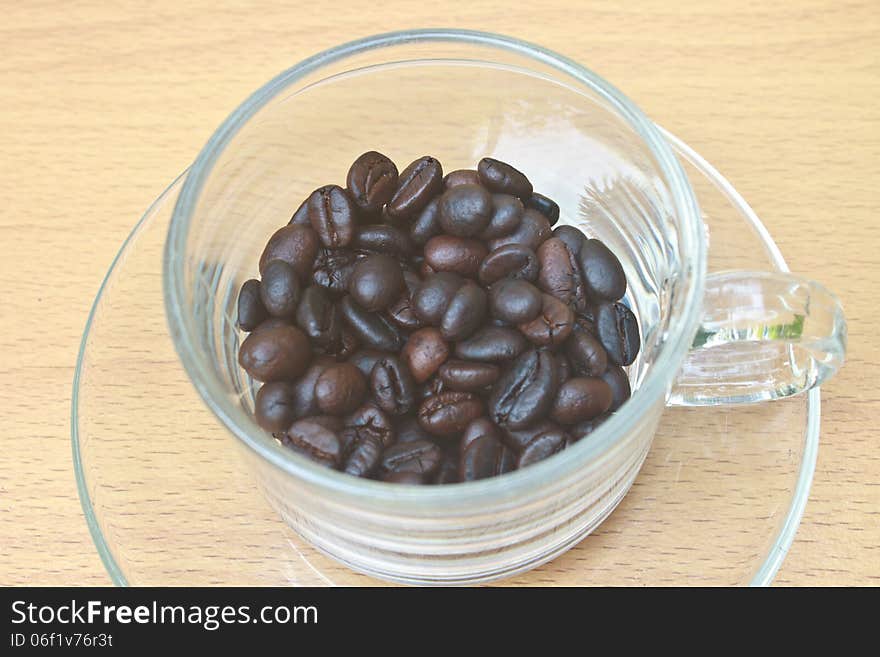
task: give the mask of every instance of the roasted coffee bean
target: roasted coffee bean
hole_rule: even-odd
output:
[[[484,435],[469,443],[461,452],[459,467],[459,479],[464,482],[477,480],[499,475],[515,469],[516,458],[512,451],[494,436]]]
[[[468,169],[458,169],[447,174],[444,178],[444,186],[446,190],[461,185],[475,185],[479,184],[479,176],[476,170]]]
[[[506,427],[501,427],[503,442],[518,454],[520,454],[534,441],[544,435],[556,435],[564,442],[566,435],[565,430],[558,424],[548,419],[542,419],[537,422],[532,424],[525,428],[517,429]]]
[[[606,303],[598,306],[596,317],[596,326],[598,337],[606,351],[610,360],[619,365],[627,366],[633,363],[640,349],[640,336],[638,323],[634,315],[628,307],[621,303]]]
[[[367,403],[354,411],[344,420],[344,427],[341,432],[342,441],[344,449],[350,449],[353,444],[369,438],[376,439],[382,448],[390,447],[395,441],[395,428],[390,418],[372,403]]]
[[[441,195],[439,203],[439,216],[441,228],[448,234],[460,237],[472,237],[481,233],[488,225],[493,213],[493,204],[491,195],[482,186],[474,184],[457,185],[448,190]]]
[[[260,298],[265,308],[272,316],[286,318],[293,317],[296,312],[300,294],[300,284],[296,272],[287,262],[280,260],[272,260],[265,266],[260,284]]]
[[[377,469],[380,463],[383,452],[383,448],[378,438],[369,437],[352,442],[343,455],[342,470],[348,474],[360,477],[370,477]]]
[[[506,362],[515,358],[526,349],[527,342],[524,336],[518,331],[510,328],[489,326],[480,330],[466,340],[456,344],[455,349],[456,358],[494,363]]]
[[[480,234],[480,238],[486,240],[496,239],[512,233],[518,228],[523,216],[524,207],[521,201],[514,196],[503,194],[493,194],[492,198],[493,208],[489,223]]]
[[[421,285],[421,280],[417,274],[408,270],[403,271],[405,287],[403,291],[396,301],[388,308],[388,315],[393,322],[402,328],[406,330],[412,331],[422,327],[423,323],[415,311],[413,298],[415,293]]]
[[[308,204],[309,198],[307,197],[299,206],[290,219],[288,225],[295,225],[312,227],[308,215]]]
[[[271,328],[259,329],[251,333],[242,343],[239,350],[239,363],[254,379],[264,382],[295,379],[305,371],[311,358],[311,350],[307,336],[295,326],[281,325]]]
[[[371,348],[364,348],[356,351],[351,355],[348,362],[356,366],[365,377],[369,378],[376,363],[384,358],[395,355]]]
[[[429,478],[439,470],[443,457],[441,449],[431,441],[420,440],[410,442],[398,443],[386,449],[382,457],[381,466],[384,473],[383,479],[387,480],[387,475],[409,473]],[[405,483],[417,483],[408,481]]]
[[[367,391],[367,384],[366,380],[357,367],[347,362],[333,364],[326,368],[317,379],[315,386],[315,395],[320,410],[325,414],[340,415],[349,413],[362,404]]]
[[[308,209],[310,223],[326,247],[333,248],[345,247],[350,244],[354,236],[356,219],[356,207],[351,198],[345,190],[337,185],[327,185],[314,191],[310,197]]]
[[[544,350],[530,350],[519,356],[508,370],[504,372],[493,389],[488,401],[489,415],[495,423],[514,429],[523,428],[539,420],[546,415],[552,405],[556,395],[558,382],[557,363],[552,353]]]
[[[439,394],[447,390],[448,386],[440,379],[439,375],[435,373],[425,382],[420,385],[418,395],[419,402],[421,402],[428,398]]]
[[[297,419],[295,398],[296,394],[295,385],[287,381],[278,381],[265,384],[258,390],[255,400],[254,411],[255,418],[259,426],[272,433],[284,431]]]
[[[311,417],[294,422],[287,430],[285,443],[295,451],[309,458],[316,463],[335,469],[339,467],[342,455],[340,441],[337,433]]]
[[[440,234],[442,230],[439,218],[439,197],[436,197],[422,210],[411,224],[409,236],[412,242],[418,246],[423,246],[433,237]]]
[[[438,375],[442,382],[451,390],[467,392],[477,392],[485,389],[495,383],[500,375],[500,370],[498,366],[492,364],[463,360],[452,360],[444,363],[438,370]]]
[[[617,300],[623,297],[626,291],[627,283],[623,268],[618,258],[599,239],[588,239],[581,244],[578,257],[585,285],[588,292],[591,296],[611,301]]]
[[[340,339],[338,343],[329,345],[327,349],[327,353],[334,356],[337,361],[347,361],[351,356],[360,346],[360,339],[353,329],[348,325],[343,322]]]
[[[563,241],[573,256],[577,259],[582,243],[587,239],[583,232],[571,225],[562,224],[553,228],[553,237],[557,238]]]
[[[541,311],[543,306],[542,294],[536,287],[527,281],[514,279],[504,279],[494,284],[490,289],[490,307],[494,316],[514,324],[518,324],[533,321]]]
[[[472,421],[482,416],[484,412],[483,403],[475,396],[469,393],[449,391],[430,397],[423,401],[418,411],[418,419],[423,428],[433,435],[441,437],[449,437],[460,434]]]
[[[569,437],[565,432],[560,429],[550,429],[536,435],[523,449],[518,458],[517,465],[518,468],[523,468],[543,460],[563,450],[569,441]]]
[[[547,240],[538,248],[537,254],[540,266],[538,278],[538,286],[545,292],[555,297],[566,304],[571,304],[582,286],[581,275],[576,260],[562,240],[554,237]]]
[[[427,277],[413,294],[413,309],[416,315],[427,325],[438,326],[442,323],[444,314],[456,293],[462,287],[464,280],[459,275],[449,272],[440,272]]]
[[[315,346],[325,351],[335,352],[339,348],[342,338],[343,321],[341,313],[338,307],[321,287],[314,285],[307,288],[302,295],[295,316],[296,323],[306,334],[311,340]]]
[[[525,200],[532,195],[532,185],[525,175],[510,165],[497,159],[485,157],[480,160],[477,169],[481,184],[493,192],[509,194]]]
[[[321,249],[316,258],[312,279],[319,286],[336,296],[341,296],[347,292],[350,278],[357,260],[356,253],[346,249]]]
[[[436,272],[451,272],[470,277],[476,277],[480,265],[488,252],[484,244],[480,241],[473,239],[448,235],[439,235],[432,238],[425,244],[424,253],[426,263]]]
[[[537,280],[540,268],[537,256],[531,249],[513,244],[509,244],[492,251],[483,259],[478,272],[479,281],[485,286],[489,286],[505,278],[521,279],[533,282]]]
[[[432,441],[433,439],[430,433],[425,430],[418,421],[417,417],[411,414],[408,414],[403,416],[395,417],[394,420],[395,442],[400,443],[411,442],[421,440]]]
[[[380,360],[374,365],[370,377],[370,387],[374,399],[377,405],[382,411],[394,415],[399,415],[409,412],[416,400],[417,388],[415,381],[407,366],[401,364],[395,356],[389,356]]]
[[[432,479],[431,483],[436,484],[446,484],[457,483],[460,481],[459,474],[459,466],[457,454],[455,453],[446,452],[442,461],[439,469]]]
[[[409,257],[414,250],[413,244],[405,231],[398,227],[386,224],[370,224],[357,228],[351,246],[355,249],[371,253],[379,253],[402,258]]]
[[[488,417],[481,417],[471,422],[464,430],[459,445],[459,452],[463,452],[471,443],[480,438],[487,437],[493,438],[496,440],[501,440],[502,433],[498,426],[493,423]]]
[[[349,193],[355,204],[363,211],[369,213],[377,212],[390,200],[397,188],[398,172],[396,165],[386,156],[375,151],[369,151],[358,157],[349,169],[346,182]]]
[[[409,337],[402,351],[402,358],[417,382],[422,383],[428,380],[449,357],[449,346],[443,338],[440,330],[432,327],[427,327],[414,332]]]
[[[260,281],[253,279],[249,279],[243,284],[240,290],[237,303],[237,317],[238,325],[242,330],[250,332],[257,328],[268,316],[268,312],[262,302],[260,296]]]
[[[319,376],[323,373],[325,369],[336,362],[331,358],[326,356],[317,356],[303,374],[293,382],[292,395],[289,405],[294,420],[317,415],[320,412],[315,394],[315,385]]]
[[[518,325],[519,330],[534,344],[542,346],[555,346],[563,343],[569,336],[573,330],[574,314],[571,308],[549,294],[543,294],[541,311],[537,317],[529,322]]]
[[[487,296],[485,291],[473,281],[466,281],[455,293],[445,310],[441,320],[440,327],[443,338],[449,341],[456,341],[465,339],[474,333],[483,323],[487,315]]]
[[[564,353],[556,353],[555,355],[557,363],[557,377],[558,385],[560,386],[572,377],[572,368],[568,359]]]
[[[608,363],[607,354],[598,339],[587,330],[576,323],[573,331],[565,344],[565,352],[571,363],[574,371],[577,375],[591,377],[600,376],[605,372]]]
[[[397,188],[391,199],[387,202],[386,210],[389,216],[398,220],[414,216],[426,207],[429,201],[443,190],[443,177],[442,168],[439,161],[429,156],[424,156],[411,163],[399,175]]]
[[[279,259],[285,261],[293,268],[300,280],[307,280],[311,275],[316,257],[320,247],[320,240],[317,233],[308,225],[288,225],[275,232],[269,240],[261,255],[259,263],[259,270],[262,276],[266,267],[271,260]]]
[[[572,424],[598,416],[606,412],[612,403],[612,392],[610,387],[602,378],[590,377],[568,379],[559,389],[556,398],[550,412],[552,419],[564,425]]]
[[[611,413],[607,413],[578,423],[568,429],[568,432],[574,442],[582,439],[594,432],[596,429],[610,417]]]
[[[403,342],[399,330],[390,320],[379,314],[372,313],[358,305],[351,297],[347,296],[340,302],[339,306],[344,319],[347,324],[355,333],[362,344],[371,348],[389,352],[398,352]]]
[[[365,309],[372,312],[377,312],[385,309],[395,301],[403,291],[405,284],[399,261],[391,256],[382,254],[368,256],[358,261],[355,265],[349,280],[349,291],[352,299]]]
[[[526,207],[536,210],[546,217],[551,226],[555,225],[559,219],[560,213],[560,209],[557,203],[542,194],[537,193],[533,193],[525,203]]]
[[[552,236],[552,230],[548,221],[543,215],[533,209],[526,209],[516,230],[504,236],[488,241],[489,250],[493,251],[505,245],[516,244],[530,249],[535,250],[545,241]]]
[[[612,402],[609,411],[615,411],[631,396],[631,389],[629,379],[625,371],[619,366],[609,362],[608,369],[600,376],[610,387],[612,391]]]

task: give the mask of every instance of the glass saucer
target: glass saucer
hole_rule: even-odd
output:
[[[73,383],[71,430],[77,484],[86,520],[99,553],[113,581],[121,585],[375,585],[383,583],[353,571],[316,550],[294,533],[270,508],[252,480],[229,433],[205,407],[180,364],[167,330],[162,293],[162,254],[172,209],[183,180],[183,174],[152,204],[122,246],[104,280],[86,324]],[[808,496],[818,448],[820,395],[816,389],[806,395],[748,407],[671,408],[666,411],[650,452],[633,487],[610,517],[581,543],[549,563],[495,585],[765,585],[771,582],[793,540]],[[701,205],[709,237],[709,272],[731,269],[788,270],[777,246],[748,205],[719,173],[681,141],[664,132],[681,159]]]

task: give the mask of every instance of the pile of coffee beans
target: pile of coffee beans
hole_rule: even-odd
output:
[[[357,476],[410,484],[453,483],[500,475],[547,458],[590,433],[630,396],[629,382],[623,367],[632,364],[640,348],[639,326],[633,313],[621,302],[628,285],[619,259],[601,242],[566,224],[555,227],[560,211],[556,202],[534,191],[528,177],[507,163],[484,157],[475,170],[456,170],[444,176],[439,160],[425,155],[400,171],[389,158],[373,150],[358,157],[348,172],[346,186],[328,185],[316,189],[269,240],[259,261],[260,278],[244,282],[238,300],[238,324],[248,335],[240,345],[239,364],[262,384],[255,401],[255,420],[283,444],[318,463]]]

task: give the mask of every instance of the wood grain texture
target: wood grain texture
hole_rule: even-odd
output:
[[[498,31],[545,45],[591,67],[627,93],[655,120],[688,142],[728,177],[764,220],[794,271],[820,279],[842,297],[850,327],[848,363],[842,373],[824,389],[821,448],[812,493],[797,539],[776,580],[783,585],[880,584],[880,457],[876,413],[880,413],[880,344],[871,326],[880,271],[877,179],[880,157],[880,10],[876,2],[801,0],[772,8],[758,2],[549,2],[510,8],[509,3],[476,0],[456,8],[454,21],[441,4],[413,9],[412,4],[390,0],[378,11],[364,11],[361,3],[336,3],[323,9],[311,3],[194,2],[181,9],[179,3],[3,2],[0,29],[0,241],[4,247],[0,265],[7,353],[0,363],[3,452],[0,469],[0,584],[104,584],[109,582],[89,538],[75,491],[69,440],[70,387],[79,339],[90,304],[108,265],[143,208],[188,164],[220,121],[257,86],[304,57],[345,40],[394,29],[441,25]]]

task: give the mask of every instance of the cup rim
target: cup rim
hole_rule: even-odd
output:
[[[366,500],[370,505],[415,505],[421,512],[432,506],[448,509],[450,503],[518,497],[550,482],[563,481],[599,455],[605,454],[633,429],[652,405],[665,398],[697,331],[707,268],[707,252],[697,200],[681,165],[658,128],[625,95],[600,76],[572,60],[540,46],[507,36],[481,31],[433,28],[383,33],[348,42],[309,57],[281,73],[255,91],[224,120],[203,147],[192,166],[174,206],[163,255],[163,287],[167,320],[175,348],[188,376],[209,409],[243,445],[280,470],[329,493]],[[688,256],[683,275],[692,277],[679,315],[671,321],[666,342],[642,383],[626,403],[627,412],[614,414],[585,440],[579,441],[560,455],[506,475],[448,486],[415,486],[386,483],[353,477],[321,466],[279,445],[262,431],[253,431],[253,421],[228,395],[213,378],[194,346],[196,331],[191,314],[184,311],[183,265],[191,217],[206,181],[220,155],[245,123],[271,100],[297,80],[328,65],[367,51],[401,45],[438,42],[454,43],[493,47],[524,56],[571,76],[602,97],[646,143],[668,183],[672,206],[683,222],[679,250]]]

